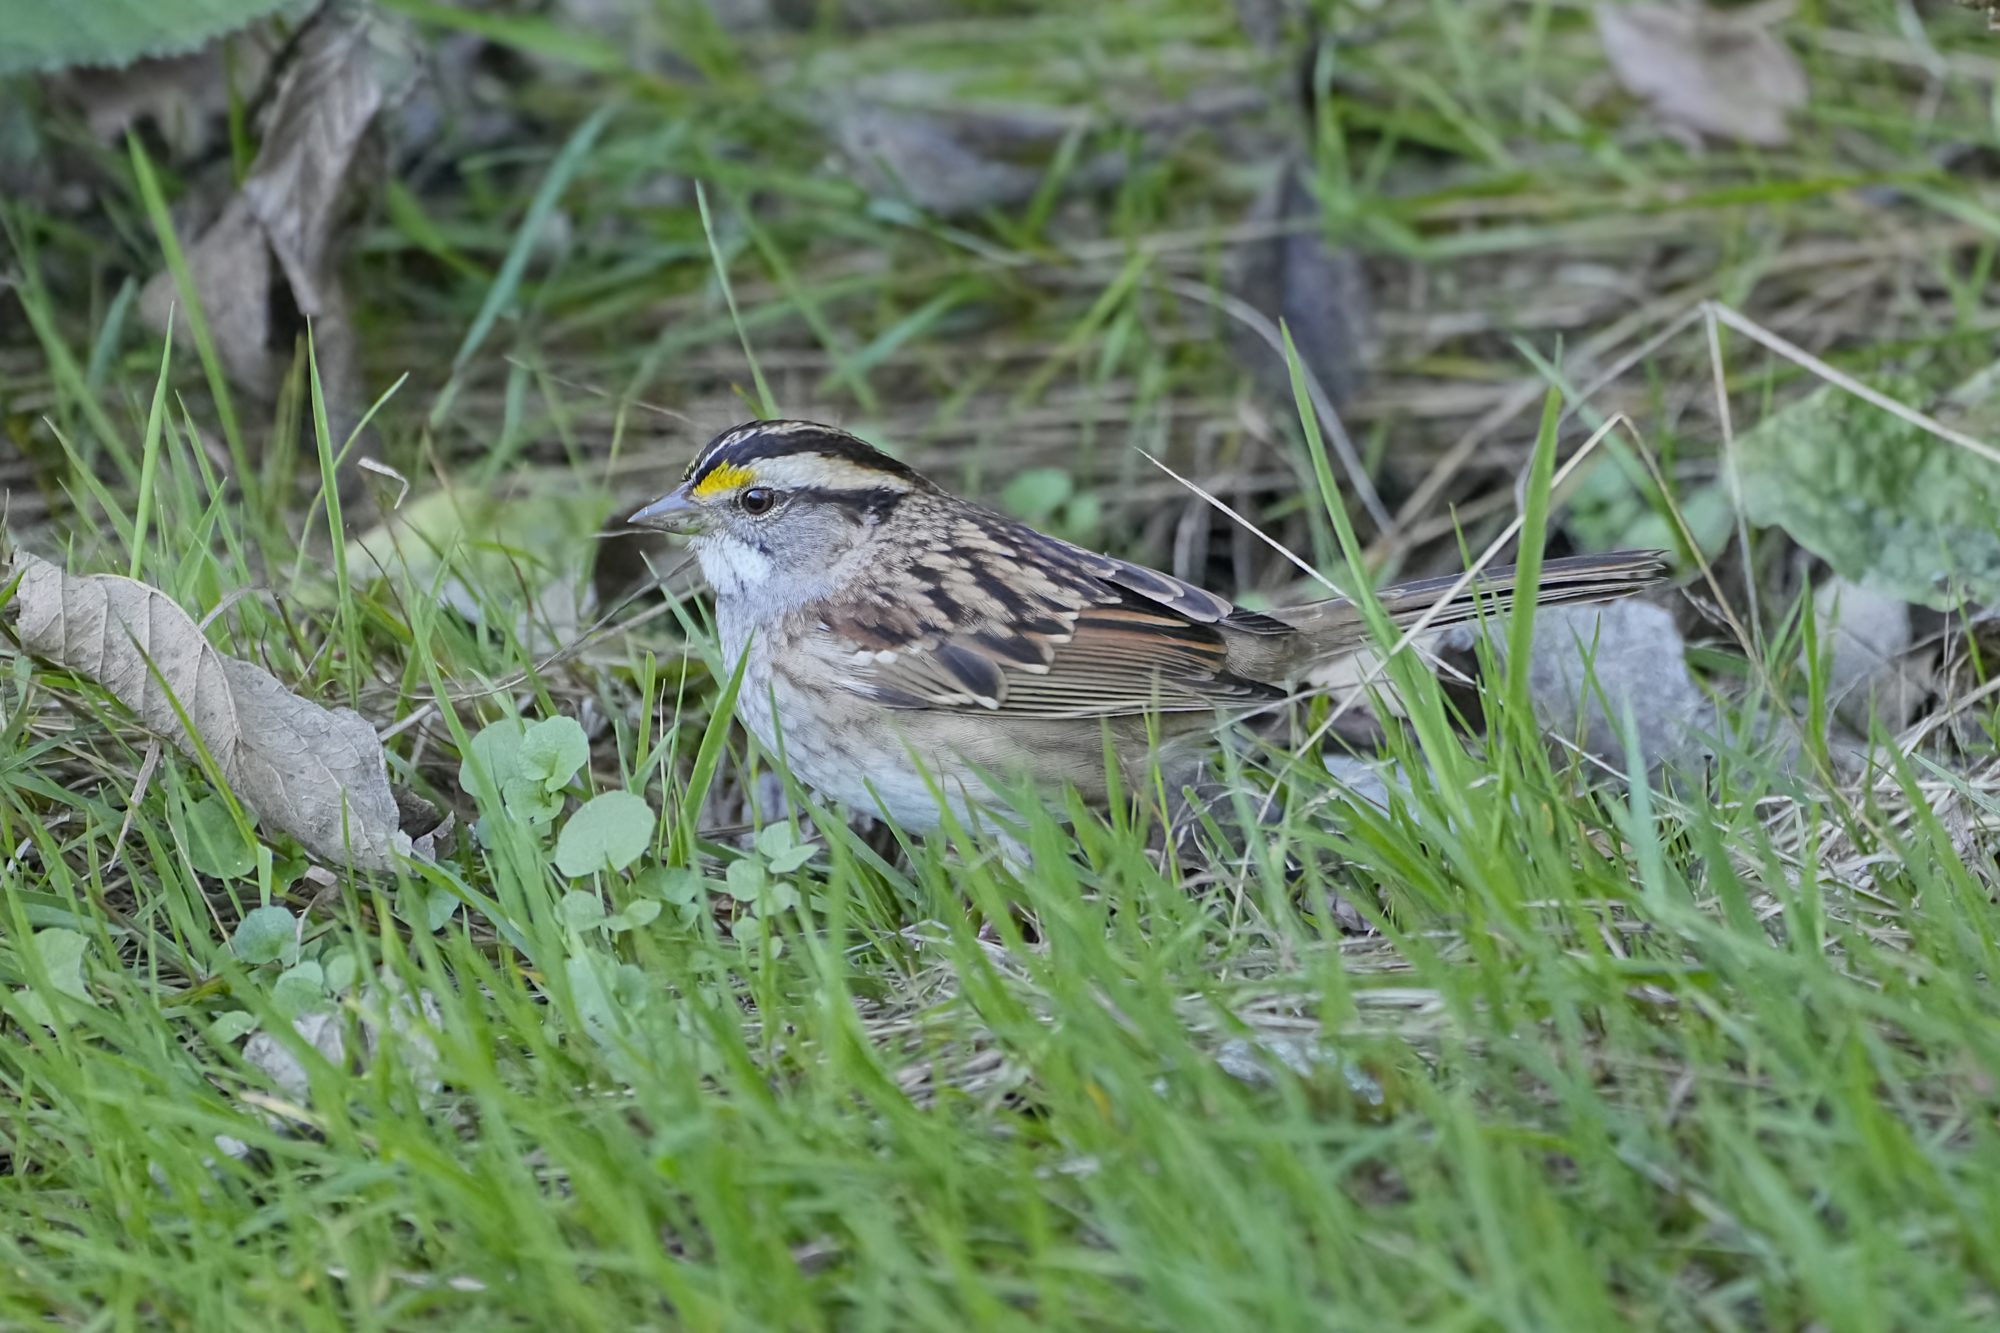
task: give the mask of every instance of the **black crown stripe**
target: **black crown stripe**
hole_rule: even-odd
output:
[[[845,432],[805,422],[772,422],[740,426],[720,435],[701,451],[690,465],[684,481],[696,485],[718,466],[741,465],[774,458],[808,455],[835,458],[919,486],[928,486],[926,479],[914,469]]]

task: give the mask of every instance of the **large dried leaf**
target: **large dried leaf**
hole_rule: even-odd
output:
[[[267,234],[303,312],[311,314],[324,304],[335,233],[343,221],[357,166],[374,165],[365,160],[381,148],[368,134],[379,113],[406,97],[417,79],[417,53],[405,34],[364,8],[338,3],[311,28],[277,95],[274,114],[242,193]]]
[[[405,34],[377,13],[345,0],[331,0],[306,30],[278,88],[264,138],[251,170],[214,223],[189,247],[188,258],[197,294],[231,382],[263,398],[273,398],[291,362],[299,326],[287,312],[312,321],[321,376],[339,428],[356,395],[351,320],[338,276],[340,246],[364,188],[380,173],[381,147],[371,130],[380,114],[405,98],[416,81],[417,57]],[[178,298],[173,276],[163,271],[142,292],[141,309],[155,328],[163,329]],[[188,318],[182,309],[174,323],[184,332]]]
[[[1766,146],[1783,145],[1789,138],[1786,116],[1807,102],[1807,82],[1798,61],[1765,24],[1771,18],[1770,6],[1727,15],[1699,5],[1599,3],[1595,15],[1605,52],[1619,81],[1664,119],[1711,136]]]
[[[329,709],[293,694],[263,668],[215,650],[186,612],[160,591],[136,581],[111,575],[71,576],[47,561],[23,553],[15,558],[19,581],[14,600],[18,635],[26,650],[94,680],[133,712],[144,726],[193,758],[197,752],[179,713],[183,714],[238,799],[265,827],[291,835],[321,862],[387,870],[412,852],[412,839],[399,828],[399,809],[387,775],[385,756],[371,724],[350,709]]]

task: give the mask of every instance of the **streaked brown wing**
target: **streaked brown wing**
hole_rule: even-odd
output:
[[[1159,573],[1070,546],[996,515],[974,510],[960,518],[951,544],[911,563],[912,597],[892,611],[873,608],[822,619],[835,659],[845,665],[848,689],[890,707],[950,709],[1043,718],[1093,718],[1201,710],[1277,697],[1281,691],[1228,673],[1226,644],[1215,623],[1245,615],[1224,599]]]
[[[1294,626],[1261,613],[1244,610],[1225,598],[1156,570],[1077,547],[1037,533],[1041,540],[1102,581],[1170,609],[1189,620],[1202,624],[1227,624],[1230,628],[1254,634],[1281,635],[1294,633]]]

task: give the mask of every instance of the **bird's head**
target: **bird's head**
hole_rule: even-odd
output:
[[[751,422],[722,433],[696,454],[678,488],[636,511],[629,520],[633,525],[689,535],[706,577],[721,596],[753,596],[784,588],[809,595],[851,551],[864,542],[912,495],[937,491],[934,485],[913,469],[843,430],[803,421]]]

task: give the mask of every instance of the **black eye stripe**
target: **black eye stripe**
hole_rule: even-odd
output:
[[[891,487],[852,489],[840,489],[809,487],[792,491],[793,496],[812,503],[840,508],[857,520],[879,521],[893,510],[907,496],[907,492]]]
[[[812,505],[838,509],[857,522],[879,522],[898,506],[909,493],[893,487],[842,489],[815,487],[780,489],[764,486],[749,486],[738,492],[734,498],[736,506],[749,517],[762,517],[774,511],[780,502],[804,501]]]

